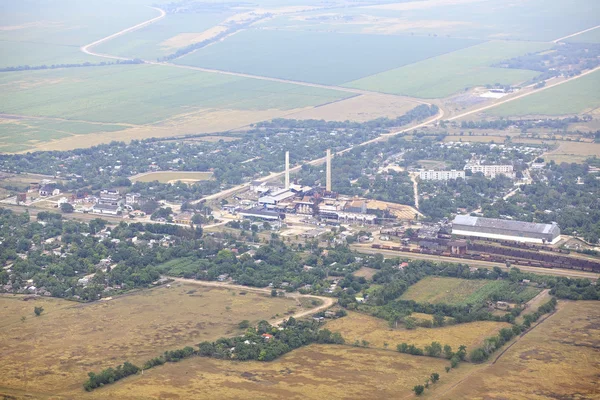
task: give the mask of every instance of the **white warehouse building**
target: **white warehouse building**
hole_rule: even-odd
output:
[[[452,234],[455,235],[484,238],[507,240],[520,242],[554,244],[560,240],[560,230],[557,224],[547,224],[518,221],[476,217],[465,215],[457,215],[452,223]]]

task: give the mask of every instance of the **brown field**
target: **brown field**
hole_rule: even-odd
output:
[[[61,394],[70,390],[80,391],[89,371],[97,371],[129,361],[139,364],[168,350],[196,344],[202,341],[238,334],[237,324],[245,319],[255,323],[263,318],[269,320],[277,314],[281,315],[298,306],[294,300],[277,298],[250,292],[242,296],[235,290],[203,287],[198,285],[174,283],[171,288],[164,287],[136,292],[107,301],[83,304],[52,298],[40,298],[24,302],[22,296],[0,296],[0,352],[2,356],[0,394],[25,392],[37,398],[43,393]],[[33,306],[43,306],[46,311],[39,317],[34,316]],[[23,323],[20,319],[23,315],[27,318]]]
[[[161,171],[155,172],[145,173],[130,177],[131,182],[150,182],[157,181],[161,183],[174,183],[178,181],[185,183],[193,183],[204,180],[209,180],[212,176],[212,172],[199,172],[177,171]]]
[[[414,219],[416,214],[423,215],[413,207],[411,206],[395,203],[388,202],[377,200],[368,200],[367,207],[368,209],[388,210],[399,219],[412,220]]]
[[[547,161],[553,160],[558,163],[566,162],[569,163],[581,163],[590,157],[596,156],[600,156],[600,143],[591,143],[569,142],[561,142],[557,149],[545,154],[544,157]]]
[[[174,50],[196,43],[206,40],[210,39],[226,31],[228,27],[224,26],[218,25],[213,27],[202,32],[196,33],[181,33],[162,42],[160,44],[161,47],[170,49]]]
[[[525,400],[548,399],[600,399],[600,386],[597,381],[600,374],[600,307],[597,301],[579,301],[577,302],[560,302],[557,312],[531,331],[509,348],[495,364],[488,364],[462,381],[455,387],[437,398],[452,399],[521,399]]]
[[[389,351],[329,345],[311,345],[294,351],[272,362],[238,362],[201,358],[195,358],[153,369],[91,393],[80,392],[81,398],[102,399],[110,398],[127,400],[140,399],[285,399],[293,400],[306,399],[392,399],[413,398],[412,387],[423,382],[433,372],[439,372],[441,380],[429,389],[429,393],[443,392],[449,388],[453,381],[461,379],[480,367],[470,364],[464,364],[449,374],[443,372],[448,360],[412,356]]]
[[[400,326],[396,329],[391,329],[387,321],[367,315],[355,312],[349,312],[348,316],[328,322],[325,326],[333,332],[340,332],[344,337],[347,343],[353,343],[357,340],[367,340],[372,347],[384,348],[384,343],[388,343],[390,349],[395,349],[398,344],[405,342],[422,348],[434,341],[438,341],[443,345],[447,344],[456,350],[461,345],[466,345],[468,349],[476,348],[485,338],[495,335],[501,328],[510,326],[510,324],[490,321],[481,321],[438,328],[419,328],[412,330],[407,330]],[[425,319],[426,314],[416,314],[414,318]]]
[[[347,99],[327,104],[295,113],[289,114],[286,118],[299,119],[323,119],[329,121],[344,121],[348,120],[362,122],[367,121],[381,117],[395,118],[404,114],[415,107],[420,104],[407,98],[382,94],[363,94]]]
[[[372,279],[373,275],[378,272],[378,270],[373,268],[365,267],[361,267],[361,268],[353,273],[354,276],[360,277],[364,277],[369,280]]]

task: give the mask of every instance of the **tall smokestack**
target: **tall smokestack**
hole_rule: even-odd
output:
[[[327,193],[332,191],[332,187],[331,182],[332,184],[331,175],[331,150],[327,148],[326,163],[326,189]]]
[[[285,156],[285,189],[289,189],[290,185],[290,177],[289,158],[289,151],[286,151]]]

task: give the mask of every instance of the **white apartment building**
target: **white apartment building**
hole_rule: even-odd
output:
[[[426,171],[420,171],[419,176],[420,180],[441,180],[443,181],[453,179],[459,179],[457,178],[465,179],[465,171],[449,170],[451,171],[441,171],[430,170]]]
[[[512,165],[491,165],[471,164],[467,164],[464,168],[464,170],[470,170],[473,174],[481,172],[484,176],[492,178],[498,175],[505,175],[514,179],[515,175]]]

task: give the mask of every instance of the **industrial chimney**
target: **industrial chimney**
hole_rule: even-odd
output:
[[[331,168],[331,150],[327,148],[326,163],[326,191],[331,193],[332,189]]]
[[[286,151],[285,156],[285,188],[286,190],[290,188],[290,177],[289,158],[289,151]]]

